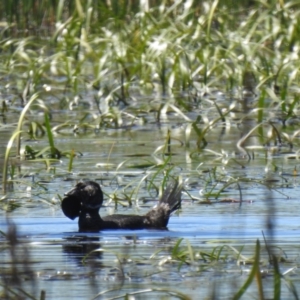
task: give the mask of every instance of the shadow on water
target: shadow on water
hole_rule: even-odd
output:
[[[101,248],[100,239],[99,237],[93,237],[77,235],[73,235],[75,236],[65,238],[65,240],[62,247],[63,249],[63,253],[67,254],[70,258],[75,260],[80,267],[88,254],[89,254],[89,259],[93,258],[96,259],[101,259],[102,257],[102,252],[100,251],[94,251]],[[101,264],[98,266],[101,267]]]

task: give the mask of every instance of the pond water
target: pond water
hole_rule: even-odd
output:
[[[300,290],[298,269],[300,249],[299,240],[300,235],[299,200],[300,179],[296,172],[298,165],[296,150],[284,144],[271,146],[262,138],[255,134],[243,144],[243,149],[237,145],[243,136],[256,122],[241,110],[231,114],[228,123],[212,126],[206,136],[207,146],[203,149],[197,149],[197,136],[187,119],[194,121],[200,114],[212,120],[218,115],[207,103],[196,105],[193,112],[182,114],[171,109],[157,121],[157,110],[152,110],[158,103],[139,102],[120,110],[123,124],[118,128],[90,129],[84,126],[74,130],[74,126],[87,114],[87,123],[94,124],[97,112],[92,101],[88,101],[76,110],[57,110],[53,107],[51,126],[57,126],[68,122],[69,126],[54,133],[56,147],[63,152],[73,150],[78,155],[74,158],[72,172],[68,171],[69,158],[63,156],[48,168],[43,160],[11,160],[14,167],[14,183],[1,203],[0,229],[7,233],[10,222],[16,223],[19,243],[16,247],[16,256],[30,262],[30,274],[26,270],[26,264],[21,260],[16,264],[22,279],[21,286],[25,291],[38,297],[41,290],[46,291],[46,299],[110,299],[125,298],[126,293],[132,293],[132,299],[145,298],[171,299],[184,295],[193,299],[216,297],[223,299],[231,298],[246,281],[253,265],[245,263],[239,258],[238,252],[250,259],[254,256],[256,240],[260,240],[265,298],[273,298],[273,271],[268,259],[263,233],[274,252],[284,259],[280,265],[280,270],[285,277],[282,287],[282,299],[289,299],[294,296],[288,286],[288,280],[292,280],[299,295]],[[105,207],[101,209],[102,215],[114,213],[129,214],[144,214],[156,203],[157,191],[148,184],[152,179],[158,188],[164,176],[169,175],[182,177],[184,185],[182,208],[171,217],[167,231],[153,230],[128,231],[124,230],[78,234],[77,220],[71,221],[65,217],[60,208],[60,198],[80,180],[87,179],[95,180],[101,184],[106,196]],[[18,108],[11,107],[0,129],[1,138],[0,147],[3,154],[16,124]],[[13,266],[5,237],[0,237],[2,280]],[[33,149],[41,150],[48,145],[47,136],[41,136],[35,141],[23,133],[21,146],[30,145]],[[172,250],[181,238],[182,251],[186,251],[186,264],[172,256]],[[211,253],[216,248],[222,257],[219,261],[201,258],[201,252]],[[258,298],[258,288],[254,281],[247,291],[245,298]],[[28,119],[43,120],[43,114],[33,110],[28,113]],[[285,133],[290,134],[294,128],[285,128]],[[169,134],[171,138],[169,148],[166,141]],[[270,126],[266,125],[264,131],[271,131]],[[125,199],[130,195],[132,205]],[[199,125],[205,129],[205,122]]]

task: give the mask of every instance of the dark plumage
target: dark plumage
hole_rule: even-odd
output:
[[[181,206],[181,192],[182,188],[176,180],[175,185],[169,185],[163,194],[157,206],[153,208],[145,215],[112,215],[101,218],[99,212],[103,202],[103,194],[99,184],[93,181],[86,181],[84,182],[80,182],[70,191],[66,193],[62,203],[62,209],[65,215],[72,220],[79,216],[79,231],[97,231],[105,229],[137,229],[154,228],[161,229],[166,228],[169,220],[170,214]]]

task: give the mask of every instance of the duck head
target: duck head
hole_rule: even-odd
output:
[[[63,198],[61,206],[63,211],[66,216],[72,220],[79,216],[82,211],[98,211],[102,205],[103,201],[103,194],[101,189],[98,183],[91,181],[87,181],[83,182],[80,182],[76,184],[75,188],[66,193],[64,198]]]

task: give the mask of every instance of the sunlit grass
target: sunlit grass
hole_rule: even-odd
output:
[[[54,90],[56,77],[64,78],[60,85],[76,97],[84,87],[93,94],[101,112],[100,126],[106,124],[105,115],[112,112],[111,107],[121,103],[128,105],[141,92],[146,89],[158,94],[162,102],[165,96],[180,95],[180,93],[193,93],[199,95],[217,90],[237,91],[234,101],[247,101],[239,98],[243,88],[254,90],[258,87],[257,93],[268,88],[276,88],[280,94],[274,97],[268,93],[281,110],[290,118],[297,102],[294,89],[297,85],[298,72],[297,63],[297,50],[299,46],[295,36],[297,32],[293,19],[297,17],[297,12],[292,16],[293,5],[288,2],[284,6],[274,5],[258,4],[249,7],[247,12],[238,7],[230,10],[231,14],[227,14],[228,8],[220,1],[204,2],[196,8],[180,4],[170,7],[163,5],[158,8],[153,7],[149,11],[131,14],[130,20],[108,18],[104,26],[96,21],[94,17],[98,9],[89,2],[83,5],[76,1],[74,16],[66,20],[56,20],[56,30],[53,34],[54,40],[49,46],[45,45],[41,51],[35,45],[36,41],[32,39],[6,39],[1,45],[2,52],[7,56],[2,66],[3,74],[11,75],[11,80],[18,79],[23,101],[29,93],[36,92],[45,84]],[[259,121],[263,120],[262,112],[267,104],[261,101],[265,98],[260,96],[258,116]],[[179,109],[184,110],[189,109],[185,102],[174,99]],[[223,113],[215,101],[216,111],[224,122]],[[190,18],[200,8],[202,13],[198,17]],[[61,0],[56,17],[62,16]],[[120,126],[120,122],[113,118],[115,126]],[[250,73],[254,81],[248,78]],[[227,111],[231,107],[228,102]]]

